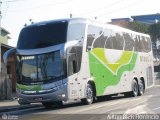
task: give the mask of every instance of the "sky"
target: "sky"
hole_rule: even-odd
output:
[[[20,32],[20,31],[24,26],[24,24],[30,24],[29,19],[32,19],[32,21],[37,22],[50,20],[64,18],[69,18],[71,13],[73,16],[73,18],[81,17],[84,18],[95,19],[95,17],[97,17],[97,21],[104,22],[108,22],[113,18],[120,18],[129,17],[134,15],[138,15],[153,14],[160,13],[160,0],[0,0],[1,1],[2,1],[1,9],[2,13],[1,26],[10,32],[10,36],[11,38],[9,41],[9,45],[15,47],[17,44],[18,36]]]

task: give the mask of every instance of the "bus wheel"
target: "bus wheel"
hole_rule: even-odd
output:
[[[136,97],[138,94],[138,84],[136,80],[133,80],[132,87],[131,95],[132,97]]]
[[[59,102],[42,102],[43,106],[46,108],[52,108],[52,106],[62,106],[63,104],[63,102],[61,101],[57,101]]]
[[[94,95],[93,88],[91,84],[88,84],[87,87],[86,91],[87,95],[86,98],[82,99],[81,100],[82,104],[88,105],[93,103],[94,99]]]
[[[51,102],[42,102],[42,105],[46,108],[52,108],[53,103]]]
[[[135,79],[134,81],[133,79],[132,86],[132,91],[130,92],[126,92],[125,95],[127,97],[136,97],[138,94],[138,84]]]
[[[20,105],[25,105],[30,104],[30,103],[22,99],[19,99],[18,102]]]
[[[139,97],[140,96],[144,94],[144,90],[145,90],[144,84],[142,80],[141,79],[138,85],[138,89],[139,87],[138,92]]]

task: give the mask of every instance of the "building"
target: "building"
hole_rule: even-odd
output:
[[[0,100],[3,99],[10,99],[12,95],[12,92],[15,91],[16,81],[16,73],[15,75],[16,71],[15,68],[14,55],[11,56],[8,61],[7,68],[3,61],[3,56],[6,51],[12,48],[12,47],[8,45],[8,40],[10,39],[9,35],[10,33],[6,30],[3,28],[1,28],[0,43]]]
[[[8,41],[10,38],[8,35],[10,34],[6,29],[2,28],[0,30],[0,69],[2,65],[1,66],[2,58],[2,46],[4,45],[8,45]],[[0,71],[1,73],[1,68]]]
[[[9,39],[11,38],[7,35],[11,34],[6,30],[7,29],[1,28],[0,42],[1,43],[7,45],[8,45],[8,39]]]
[[[132,21],[136,21],[141,22],[147,24],[153,24],[158,22],[159,20],[160,22],[160,14],[158,13],[156,14],[152,14],[144,15],[132,16],[129,18],[119,18],[111,19],[111,22],[122,21],[131,22]]]

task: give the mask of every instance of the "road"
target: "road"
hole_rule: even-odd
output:
[[[79,120],[81,119],[86,120],[84,119],[92,120],[97,119],[104,120],[108,119],[106,115],[111,114],[156,114],[160,114],[160,86],[155,86],[146,90],[145,94],[142,96],[134,97],[136,98],[132,97],[127,98],[122,95],[118,96],[113,96],[111,99],[101,98],[95,103],[91,105],[83,105],[79,102],[67,104],[61,107],[57,106],[52,108],[53,109],[47,109],[42,106],[43,105],[38,104],[35,106],[30,108],[22,109],[15,109],[3,112],[3,111],[0,113],[2,116],[7,115],[11,118],[20,119],[35,120],[33,119],[42,120],[69,120]]]

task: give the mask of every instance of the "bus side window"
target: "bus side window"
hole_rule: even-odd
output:
[[[76,73],[77,72],[77,68],[76,61],[74,60],[72,61],[73,73]]]
[[[69,54],[68,55],[68,76],[73,75],[75,73],[77,73],[77,63],[76,54],[75,53],[71,53]]]

